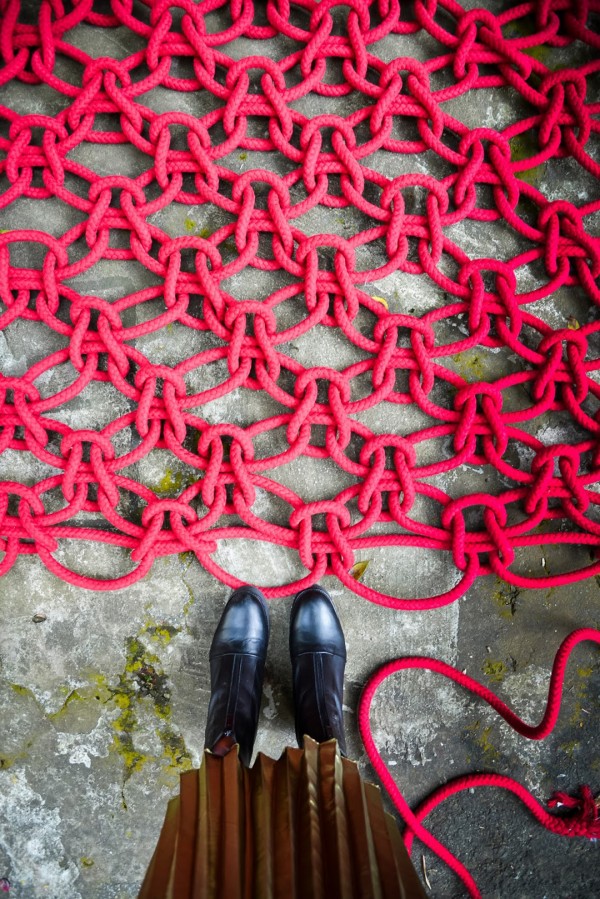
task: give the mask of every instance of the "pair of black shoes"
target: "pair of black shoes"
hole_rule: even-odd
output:
[[[265,662],[269,636],[269,616],[267,604],[261,592],[255,587],[241,587],[234,592],[228,602],[214,634],[210,652],[211,691],[205,740],[205,747],[222,755],[234,744],[238,744],[240,761],[246,766],[250,765],[259,717]],[[343,631],[329,595],[324,589],[314,586],[300,592],[295,598],[291,612],[289,642],[292,666],[296,734],[300,747],[306,734],[318,742],[336,738],[342,755],[346,754],[342,706],[344,673],[346,653]]]

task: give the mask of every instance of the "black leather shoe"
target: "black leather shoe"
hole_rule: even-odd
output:
[[[335,737],[342,754],[347,755],[343,725],[343,690],[346,649],[343,631],[329,594],[322,587],[314,586],[300,592],[295,598],[291,612],[289,641],[292,664],[296,735],[299,745],[303,746],[304,735],[310,736],[319,743]]]
[[[223,612],[212,641],[210,652],[211,692],[205,738],[205,747],[223,754],[223,750],[237,743],[239,747],[239,758],[244,765],[249,766],[251,760],[258,723],[265,663],[269,634],[269,615],[265,598],[257,588],[246,586],[237,589],[230,598]]]

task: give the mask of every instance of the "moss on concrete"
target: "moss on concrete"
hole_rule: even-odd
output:
[[[484,755],[486,762],[491,762],[496,761],[499,757],[499,752],[493,744],[491,739],[492,729],[491,725],[483,728],[479,720],[467,726],[466,730],[472,737],[476,745]]]
[[[497,660],[487,659],[482,666],[483,673],[487,676],[492,683],[501,683],[504,679],[508,670],[506,664],[501,660]]]
[[[520,594],[519,588],[505,583],[500,578],[496,578],[496,588],[492,593],[492,599],[499,608],[500,616],[508,620],[515,616],[517,609],[517,600]]]
[[[160,497],[164,497],[177,498],[184,489],[197,481],[199,475],[191,471],[185,472],[180,469],[174,469],[166,467],[163,475],[158,482],[149,485],[156,495]]]
[[[467,351],[455,355],[453,360],[459,374],[469,383],[475,383],[486,379],[487,376],[485,367],[482,360],[481,354],[473,351]]]
[[[115,731],[111,748],[122,760],[125,768],[124,781],[143,768],[150,758],[139,746],[136,737],[139,725],[139,714],[144,707],[156,716],[156,732],[163,749],[162,758],[169,770],[174,773],[190,769],[191,759],[183,738],[172,726],[171,692],[167,676],[162,666],[159,656],[148,647],[148,641],[163,647],[169,644],[180,629],[165,622],[155,622],[148,619],[140,633],[127,639],[125,667],[119,676],[117,687],[111,689],[111,701],[120,712],[111,725]]]
[[[519,162],[536,156],[539,152],[539,147],[534,132],[530,130],[515,136],[509,141],[511,158],[511,162]],[[540,182],[545,172],[546,167],[546,163],[542,163],[528,168],[515,173],[517,178],[530,184],[535,185]]]
[[[210,237],[212,233],[211,229],[206,226],[202,226],[188,216],[184,221],[184,229],[187,233],[207,239]]]

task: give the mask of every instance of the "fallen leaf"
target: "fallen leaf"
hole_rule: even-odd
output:
[[[361,581],[370,563],[370,560],[366,560],[355,563],[350,570],[350,576],[357,581]]]
[[[371,298],[377,302],[383,305],[387,311],[390,308],[386,299],[380,296],[373,295]]]
[[[581,326],[578,320],[573,316],[569,316],[567,321],[567,325],[568,329],[573,330],[579,330]]]

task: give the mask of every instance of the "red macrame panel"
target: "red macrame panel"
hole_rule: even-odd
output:
[[[453,0],[416,0],[407,12],[394,0],[298,0],[113,1],[94,13],[92,0],[46,0],[24,10],[18,0],[0,0],[0,206],[8,212],[26,197],[39,203],[36,229],[7,228],[0,236],[0,323],[8,338],[19,322],[47,330],[49,353],[24,371],[0,377],[0,452],[14,452],[42,475],[0,482],[1,574],[22,554],[38,554],[52,572],[73,583],[101,590],[124,586],[143,576],[157,557],[191,550],[205,567],[228,585],[239,583],[213,559],[220,538],[261,540],[297,551],[307,575],[265,592],[277,597],[330,573],[361,596],[400,608],[429,608],[457,599],[479,575],[493,572],[516,586],[564,584],[600,571],[600,563],[543,578],[520,575],[517,554],[524,547],[563,542],[594,547],[600,542],[598,332],[600,258],[598,190],[578,194],[567,177],[562,198],[549,197],[530,174],[565,159],[598,187],[599,0],[563,0],[515,5],[497,16],[483,9],[466,11]],[[406,546],[443,552],[458,571],[454,588],[433,598],[410,600],[380,594],[350,574],[357,552],[380,546]],[[60,563],[62,542],[72,540],[107,542],[130,551],[130,571],[112,579],[89,578]],[[330,459],[350,485],[307,503],[277,476],[304,458]],[[495,127],[471,127],[453,114],[461,97],[498,89],[512,97],[512,119]],[[168,499],[138,476],[140,462],[159,451],[169,453],[190,475]],[[291,345],[329,329],[355,354],[352,364],[297,356]],[[207,404],[233,393],[242,406],[259,393],[268,412],[247,425],[204,417]],[[98,385],[113,385],[114,417],[97,429],[80,426],[70,410],[77,397],[84,408]],[[110,260],[131,267],[118,298],[84,292],[82,279]],[[116,29],[126,58],[92,57],[77,44],[83,29]],[[107,144],[144,161],[136,177],[88,167]],[[168,211],[198,207],[217,227],[178,233],[163,225]],[[420,413],[419,427],[373,429],[368,413],[377,407]],[[382,290],[396,276],[433,298],[426,310]],[[184,332],[197,336],[194,352],[172,364],[159,350]],[[29,110],[9,104],[16,83],[44,90]],[[548,302],[559,293],[574,298],[573,314],[547,316]],[[235,290],[258,272],[271,288],[250,298]],[[469,471],[468,489],[449,495],[442,479]],[[351,227],[316,231],[313,224],[352,214]],[[574,46],[577,67],[549,65],[555,54]],[[503,258],[485,236],[499,224],[505,229]],[[156,112],[150,99],[155,91],[172,100],[170,111]],[[484,363],[477,378],[464,373],[475,349]],[[485,359],[505,359],[504,372],[491,374]],[[549,439],[555,423],[573,438]],[[65,214],[48,222],[46,201]],[[463,240],[467,224],[479,242]],[[148,352],[150,335],[164,339]]]

